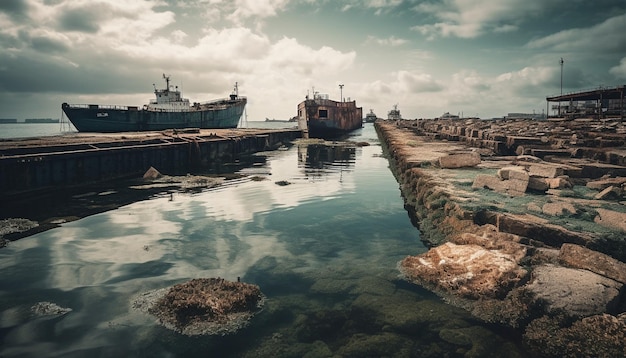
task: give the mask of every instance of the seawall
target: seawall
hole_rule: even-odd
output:
[[[539,356],[610,356],[626,354],[626,288],[626,212],[624,195],[626,171],[623,147],[626,127],[621,122],[559,122],[513,121],[509,122],[420,120],[416,121],[377,121],[375,125],[392,170],[399,184],[407,211],[430,250],[424,254],[412,256],[409,248],[406,258],[398,263],[399,274],[406,280],[435,292],[452,304],[465,308],[479,319],[518,329],[526,346]]]

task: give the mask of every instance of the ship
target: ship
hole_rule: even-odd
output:
[[[369,110],[371,111],[367,114],[366,115],[364,121],[366,123],[371,123],[375,122],[378,118],[376,114],[374,113],[372,109]]]
[[[328,95],[315,92],[312,99],[307,95],[304,101],[298,104],[298,121],[300,129],[308,130],[308,136],[312,138],[332,139],[339,137],[363,126],[362,107],[357,107],[356,101],[338,101],[330,100]]]
[[[247,97],[239,96],[237,82],[229,97],[201,103],[190,103],[189,99],[183,98],[177,86],[173,89],[170,85],[170,77],[163,74],[166,84],[165,89],[158,89],[154,86],[155,99],[142,107],[92,104],[74,104],[62,103],[62,110],[69,120],[79,132],[108,132],[157,131],[171,129],[195,128],[200,129],[237,128],[247,103]]]
[[[398,110],[398,104],[396,104],[392,107],[394,108],[388,112],[388,120],[402,120],[402,117],[400,113],[400,110]]]

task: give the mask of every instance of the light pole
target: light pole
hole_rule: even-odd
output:
[[[344,84],[339,84],[340,92],[340,96],[341,102],[343,102],[343,98],[342,91]]]
[[[561,73],[561,80],[560,86],[561,96],[563,93],[563,68],[564,62],[563,58],[560,59]]]
[[[564,61],[562,57],[561,57],[559,62],[560,64],[561,69],[560,84],[560,93],[562,97],[563,91],[563,69]],[[559,106],[558,108],[559,116],[561,116],[561,97],[559,100]]]

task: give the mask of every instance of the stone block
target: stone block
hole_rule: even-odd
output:
[[[620,188],[622,187],[609,186],[594,196],[594,199],[599,200],[617,200],[621,199],[623,192],[624,191]]]
[[[476,189],[480,189],[485,188],[500,192],[506,192],[506,183],[495,176],[482,174],[478,174],[473,183],[472,188]]]
[[[549,187],[549,189],[559,189],[572,188],[573,186],[568,176],[560,176],[556,178],[544,178],[544,179],[547,183]]]
[[[519,196],[524,195],[528,187],[529,180],[529,176],[526,172],[518,171],[510,171],[509,174],[509,178],[507,182],[507,193],[513,196]]]
[[[477,165],[481,163],[480,153],[475,152],[465,153],[452,154],[445,156],[439,158],[439,166],[442,168],[451,168],[472,167]]]
[[[556,216],[571,215],[575,215],[577,212],[576,208],[570,203],[566,202],[553,202],[544,204],[542,208],[542,212],[547,215]]]
[[[626,233],[626,213],[614,211],[606,209],[598,208],[596,210],[598,214],[593,221],[603,226],[619,230]]]
[[[555,178],[564,175],[564,168],[561,166],[544,163],[537,163],[529,165],[528,170],[529,175],[547,178]]]
[[[510,172],[512,171],[516,171],[526,173],[526,171],[525,167],[521,166],[505,166],[507,167],[500,168],[497,173],[497,176],[502,180],[508,180],[510,177]]]
[[[614,311],[619,301],[620,291],[624,285],[616,281],[586,270],[549,265],[535,267],[532,273],[531,282],[524,287],[529,291],[533,293],[535,298],[546,303],[546,312],[563,312],[572,317],[582,317]]]
[[[549,185],[546,178],[533,176],[530,176],[528,184],[528,189],[544,192],[548,189],[549,189]]]
[[[598,180],[588,182],[586,185],[588,188],[602,191],[603,190],[610,186],[621,186],[625,184],[626,184],[626,177],[618,177],[616,178],[605,178]]]
[[[157,179],[162,177],[162,175],[158,170],[153,167],[150,167],[144,174],[142,179],[151,180]]]
[[[574,268],[585,269],[595,273],[622,283],[626,285],[626,264],[607,255],[578,245],[566,243],[560,249],[558,258],[561,264]]]

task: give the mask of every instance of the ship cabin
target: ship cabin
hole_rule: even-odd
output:
[[[328,94],[318,94],[317,92],[312,100],[307,96],[305,100],[298,105],[298,117],[308,123],[312,121],[321,123],[328,122],[328,127],[340,130],[351,130],[362,125],[362,107],[357,107],[355,100],[342,101],[342,102],[330,100]],[[354,125],[358,122],[358,126]]]
[[[147,107],[151,110],[164,111],[183,111],[188,110],[191,108],[189,100],[185,98],[182,98],[181,93],[176,85],[175,90],[170,90],[169,76],[162,75],[166,82],[166,89],[157,89],[155,85],[154,91],[156,99],[150,101]]]

